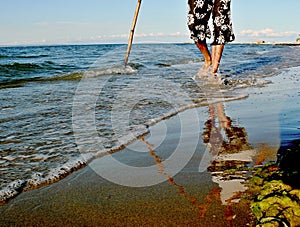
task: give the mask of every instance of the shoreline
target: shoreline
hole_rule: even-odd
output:
[[[87,46],[108,45],[115,45],[126,46],[127,42],[122,43],[122,42],[118,43],[62,43],[36,44],[28,44],[8,45],[0,45],[0,48],[6,48],[25,47],[46,47],[67,46]],[[300,43],[296,42],[267,42],[263,43],[255,42],[234,42],[226,44],[229,45],[278,45],[285,45],[296,46],[300,45]],[[151,45],[168,44],[173,45],[171,44],[188,45],[194,45],[194,43],[192,42],[138,42],[132,45]]]
[[[88,166],[73,173],[64,179],[54,184],[30,191],[21,194],[4,205],[0,207],[0,211],[3,215],[0,219],[0,223],[11,223],[29,225],[58,225],[65,222],[67,226],[77,225],[112,224],[117,225],[128,224],[154,224],[158,225],[177,224],[188,224],[192,225],[215,226],[216,220],[220,221],[220,226],[224,226],[230,222],[241,225],[250,222],[249,212],[247,204],[241,203],[233,204],[230,211],[222,203],[220,196],[220,187],[213,181],[209,172],[199,172],[199,163],[205,150],[205,146],[202,142],[197,145],[197,150],[188,164],[180,173],[173,177],[168,172],[168,167],[158,173],[158,177],[164,177],[165,181],[161,184],[148,187],[132,188],[114,184],[100,177],[92,167],[99,165],[101,159],[95,160]],[[283,73],[270,78],[274,83],[261,88],[248,88],[250,95],[247,99],[226,103],[225,108],[226,116],[230,117],[235,126],[246,129],[248,142],[255,150],[264,144],[272,153],[267,155],[262,162],[274,159],[274,153],[280,148],[282,134],[280,117],[296,99],[292,89],[299,87],[295,78],[291,78],[292,70],[288,73],[289,79]],[[174,149],[172,143],[178,141],[180,136],[180,128],[177,124],[179,118],[193,110],[187,110],[176,116],[158,123],[158,131],[153,131],[158,140],[165,124],[172,128],[167,134],[167,141],[157,148],[151,149],[144,143],[143,152],[144,156],[139,157],[125,149],[116,153],[115,158],[122,160],[129,164],[136,165],[148,165],[156,161],[156,170],[160,167],[159,157],[166,158],[163,153]],[[198,107],[200,122],[198,130],[203,127],[208,117],[206,107]],[[190,139],[201,139],[199,134],[194,138],[189,135],[183,147],[188,150],[191,146]],[[195,123],[191,118],[188,127],[192,127]],[[109,170],[113,172],[113,166],[108,166]],[[139,179],[147,179],[142,174]],[[299,107],[295,106],[296,111],[299,111]],[[294,71],[299,72],[299,67]],[[136,144],[139,148],[142,144]],[[202,210],[206,210],[205,215]]]

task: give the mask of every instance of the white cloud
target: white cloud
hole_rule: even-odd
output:
[[[178,40],[179,42],[182,41],[186,41],[183,39],[188,39],[189,35],[188,33],[177,32],[173,33],[167,34],[160,32],[156,33],[150,32],[152,33],[135,33],[134,36],[135,40],[139,42],[146,42],[151,41],[158,42],[162,41],[163,42],[170,40],[170,42]],[[129,33],[127,34],[121,34],[105,35],[101,35],[97,36],[99,42],[104,41],[121,42],[125,42],[127,41],[129,37]],[[96,41],[96,39],[93,40]]]
[[[75,44],[88,43],[127,43],[129,38],[129,31],[128,33],[118,34],[93,34],[84,36],[80,35],[72,37],[66,37],[64,36],[55,38],[43,37],[32,40],[19,40],[15,42],[6,43],[6,45],[31,45],[62,44],[72,44],[77,43]],[[134,35],[134,43],[144,43],[175,42],[189,42],[189,34],[184,32],[164,33],[160,32],[154,33],[153,32],[149,33],[142,33],[136,32]],[[47,24],[41,23],[39,25],[44,26]],[[0,41],[0,45],[2,44]]]
[[[239,35],[249,37],[253,37],[262,38],[266,37],[281,38],[294,36],[299,34],[299,32],[291,31],[286,31],[282,32],[274,31],[273,29],[269,28],[264,28],[266,29],[256,30],[250,30],[252,29],[247,30],[243,30],[239,32]]]

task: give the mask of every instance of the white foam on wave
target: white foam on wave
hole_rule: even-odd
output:
[[[47,175],[43,175],[42,173],[38,173],[38,172],[33,174],[30,179],[24,180],[17,180],[10,183],[7,187],[0,191],[0,204],[16,196],[22,192],[25,191],[38,188],[42,186],[50,184],[58,181],[62,179],[71,173],[85,166],[86,166],[86,161],[81,157],[76,159],[75,159],[68,162],[63,165],[63,166],[52,169]]]
[[[120,75],[131,75],[135,74],[139,71],[138,70],[128,65],[126,67],[123,65],[116,65],[112,66],[104,67],[100,68],[96,67],[88,70],[82,71],[73,72],[61,75],[57,77],[41,79],[44,81],[48,81],[67,80],[76,80],[84,78],[94,78],[103,76]]]
[[[132,67],[128,65],[126,67],[122,65],[116,65],[111,67],[96,69],[91,69],[87,71],[84,72],[84,77],[89,78],[91,78],[100,76],[105,75],[130,75],[135,74],[137,73],[137,69],[135,69]]]
[[[4,203],[10,199],[15,197],[22,192],[34,189],[57,182],[70,174],[83,167],[84,167],[93,160],[101,157],[118,151],[122,149],[126,146],[135,141],[142,136],[149,132],[147,125],[140,125],[135,127],[133,131],[127,135],[122,137],[118,139],[119,143],[111,148],[99,150],[98,152],[82,154],[79,158],[69,161],[63,165],[59,167],[50,170],[48,174],[46,175],[38,172],[33,174],[30,179],[24,180],[17,180],[12,182],[6,187],[0,191],[0,204]]]
[[[7,187],[0,191],[0,203],[8,200],[16,196],[22,192],[38,188],[42,186],[51,184],[56,182],[64,178],[68,175],[77,170],[87,165],[93,160],[97,158],[100,158],[106,155],[114,153],[124,148],[135,141],[148,133],[149,133],[149,127],[154,125],[162,121],[170,118],[186,110],[208,105],[213,103],[222,102],[227,102],[247,98],[249,94],[242,94],[230,93],[231,95],[226,94],[221,92],[221,97],[211,97],[209,100],[178,107],[167,113],[159,117],[148,120],[146,123],[139,125],[135,126],[128,134],[115,139],[118,141],[116,145],[110,148],[106,148],[100,149],[95,152],[91,152],[83,154],[78,158],[71,160],[59,167],[50,170],[47,175],[40,173],[34,173],[30,179],[24,180],[18,180],[11,183]],[[128,69],[130,73],[132,69]]]
[[[259,87],[266,86],[268,84],[273,83],[269,80],[267,80],[256,78],[249,78],[245,79],[241,78],[242,79],[228,80],[228,84],[230,85],[232,90],[234,89],[238,89],[252,87]]]
[[[8,200],[9,199],[14,197],[18,195],[22,191],[24,186],[26,183],[26,181],[21,180],[18,180],[11,182],[7,187],[0,191],[0,204]]]

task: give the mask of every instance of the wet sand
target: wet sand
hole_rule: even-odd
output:
[[[207,107],[186,111],[170,119],[164,121],[150,128],[150,134],[121,151],[113,154],[114,159],[131,166],[140,167],[151,167],[150,172],[140,171],[132,172],[104,158],[93,161],[90,165],[74,173],[57,183],[34,190],[22,193],[0,208],[0,226],[139,226],[144,225],[155,226],[244,226],[251,221],[250,209],[247,202],[241,201],[237,203],[226,203],[223,197],[229,198],[241,189],[240,179],[234,179],[225,188],[216,177],[226,170],[223,164],[207,164],[211,171],[199,172],[199,166],[209,145],[203,141],[203,129],[210,118]],[[232,143],[228,142],[224,145],[223,154],[212,154],[213,158],[221,157],[221,161],[228,159],[233,160],[235,156],[242,161],[242,165],[258,162],[262,162],[274,159],[282,141],[288,141],[299,129],[299,121],[297,117],[300,109],[298,88],[300,83],[297,78],[300,72],[299,68],[293,72],[270,78],[274,83],[260,88],[248,88],[249,98],[221,104],[224,108],[224,115],[230,119],[236,132],[244,132],[243,140],[235,139]],[[237,152],[226,151],[226,147],[231,149],[236,141],[248,145],[236,148]],[[255,155],[244,155],[238,156],[241,152],[237,149],[253,151]],[[173,162],[172,153],[180,143],[178,154]],[[176,162],[185,167],[176,174]],[[111,180],[120,181],[123,185],[111,182]],[[111,177],[108,181],[99,175]],[[179,124],[184,118],[185,127]],[[125,184],[141,187],[129,187]],[[188,163],[181,163],[187,158]],[[198,119],[191,118],[196,114]],[[163,160],[172,160],[164,163]],[[228,189],[227,195],[223,194]],[[191,159],[187,157],[192,154]],[[233,167],[237,165],[235,161]],[[158,184],[154,182],[163,182]]]

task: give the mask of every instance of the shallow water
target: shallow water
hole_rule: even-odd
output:
[[[219,100],[229,101],[248,97],[242,89],[252,86],[263,86],[268,84],[268,77],[279,73],[288,68],[300,65],[299,48],[268,45],[227,45],[225,51],[220,74],[228,79],[229,85],[204,84],[201,80],[193,80],[202,64],[201,56],[194,45],[180,44],[133,45],[129,67],[122,67],[126,45],[47,46],[35,47],[0,47],[0,106],[1,110],[0,123],[0,201],[18,193],[18,188],[28,188],[37,186],[42,183],[54,181],[79,167],[89,160],[106,152],[118,150],[137,136],[146,133],[148,126],[184,110]]]

